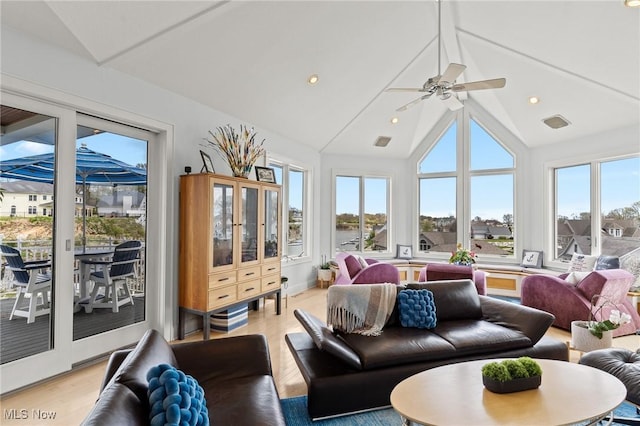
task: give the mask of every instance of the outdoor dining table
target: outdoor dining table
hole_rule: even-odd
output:
[[[79,261],[79,290],[80,294],[74,305],[74,312],[78,312],[81,308],[81,304],[88,301],[89,293],[89,280],[91,272],[91,264],[87,263],[86,261],[100,260],[109,257],[113,254],[113,248],[87,248],[85,247],[76,249],[74,253],[74,258]]]

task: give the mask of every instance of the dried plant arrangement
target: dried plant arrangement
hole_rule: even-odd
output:
[[[243,177],[247,177],[253,166],[260,157],[265,154],[264,143],[264,139],[259,144],[256,140],[256,133],[254,129],[240,124],[240,131],[238,132],[229,124],[216,128],[215,132],[209,131],[212,139],[206,139],[221,156],[224,159],[228,162],[234,176]]]

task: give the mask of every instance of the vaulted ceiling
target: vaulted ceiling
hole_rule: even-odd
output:
[[[552,144],[626,126],[640,126],[640,9],[624,8],[622,0],[587,1],[523,1],[442,0],[441,8],[441,67],[438,71],[438,6],[436,1],[35,1],[1,1],[2,23],[83,57],[101,67],[113,68],[200,102],[252,124],[313,147],[322,152],[406,158],[448,109],[436,95],[401,113],[395,109],[418,97],[420,93],[390,93],[388,87],[419,87],[453,61],[468,66],[457,83],[503,77],[507,80],[505,88],[470,92],[459,97],[464,102],[474,101],[529,147]],[[552,130],[541,121],[559,113],[571,123],[568,127]],[[392,137],[387,149],[372,146],[378,135]],[[306,81],[311,74],[318,74],[319,82],[312,86]],[[530,95],[541,99],[537,105],[528,104]],[[398,117],[398,124],[391,124],[391,117]]]

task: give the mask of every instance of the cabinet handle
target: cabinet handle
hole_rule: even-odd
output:
[[[249,272],[244,274],[246,275],[244,276],[250,276],[255,274],[255,272]]]
[[[219,282],[226,281],[230,279],[227,277],[225,278],[218,279]]]
[[[268,271],[272,271],[276,269],[275,267],[270,267],[272,268],[268,268]]]
[[[256,288],[254,287],[250,287],[252,288],[248,288],[244,291],[247,292],[252,291]]]
[[[275,281],[272,281],[268,283],[267,286],[274,285],[275,283]]]
[[[221,295],[223,296],[219,296],[218,299],[223,299],[229,297],[229,295]]]

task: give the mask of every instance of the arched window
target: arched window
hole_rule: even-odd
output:
[[[419,211],[418,216],[418,239],[420,251],[436,253],[441,252],[448,253],[455,250],[458,243],[462,243],[465,247],[477,252],[478,256],[514,256],[514,199],[515,157],[502,142],[474,119],[461,113],[432,145],[418,164]]]

